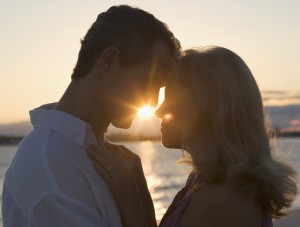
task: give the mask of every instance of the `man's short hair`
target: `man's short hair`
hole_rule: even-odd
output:
[[[105,12],[99,14],[96,20],[88,31],[83,40],[81,40],[81,48],[79,53],[78,60],[72,75],[72,79],[83,77],[91,71],[104,49],[110,46],[114,46],[120,49],[120,59],[121,65],[125,67],[140,63],[147,59],[149,57],[152,44],[156,41],[161,41],[166,45],[172,57],[179,54],[181,49],[179,41],[174,36],[172,32],[168,28],[166,24],[156,19],[153,15],[138,8],[135,8],[124,5],[120,6],[114,6],[110,8]]]

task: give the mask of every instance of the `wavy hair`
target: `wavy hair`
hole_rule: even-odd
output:
[[[266,120],[260,91],[250,70],[242,59],[230,50],[220,47],[207,47],[199,49],[192,49],[184,51],[178,63],[179,77],[179,82],[189,90],[193,98],[197,113],[197,120],[190,123],[192,130],[183,137],[183,148],[191,154],[190,161],[203,180],[201,184],[216,182],[227,182],[248,193],[261,204],[263,210],[274,218],[278,218],[284,215],[283,209],[290,207],[297,194],[296,172],[290,165],[280,160],[270,144],[269,127]]]
[[[122,66],[127,67],[143,62],[151,57],[151,47],[155,41],[162,41],[166,46],[172,57],[176,57],[180,54],[181,50],[180,42],[175,37],[166,24],[160,21],[151,14],[141,9],[123,5],[119,6],[113,6],[106,11],[99,14],[96,20],[88,31],[83,40],[81,40],[81,47],[76,65],[73,71],[72,79],[82,78],[91,71],[104,49],[110,46],[114,46],[120,49],[120,58]]]

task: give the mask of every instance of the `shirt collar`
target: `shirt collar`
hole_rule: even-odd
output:
[[[91,126],[86,122],[72,115],[62,111],[54,109],[56,103],[50,103],[30,111],[30,116],[31,122],[34,128],[44,128],[54,130],[59,132],[71,138],[74,142],[83,147],[86,148],[90,145],[97,145],[104,146],[104,135],[100,136],[97,142],[97,139],[92,130]]]

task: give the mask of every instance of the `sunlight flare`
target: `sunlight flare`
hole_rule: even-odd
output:
[[[150,119],[150,118],[154,116],[155,108],[152,107],[148,105],[147,105],[139,109],[138,110],[138,117],[144,120]]]
[[[145,105],[137,110],[137,117],[138,117],[143,120],[148,120],[153,117],[155,116],[155,111],[157,110],[164,100],[164,93],[165,87],[162,87],[159,92],[158,103],[157,107],[156,108],[152,107],[149,105]]]
[[[169,113],[165,114],[163,117],[165,120],[166,121],[168,122],[173,120],[174,118],[173,114]]]
[[[165,87],[161,87],[163,88],[160,88],[158,100],[158,103],[157,108],[162,104],[165,98]]]

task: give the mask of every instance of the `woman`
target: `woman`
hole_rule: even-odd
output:
[[[296,173],[290,166],[280,161],[273,156],[264,115],[263,106],[260,92],[252,74],[242,59],[230,50],[219,47],[209,47],[197,50],[186,50],[179,59],[176,76],[166,84],[165,100],[156,113],[162,120],[162,144],[169,148],[179,148],[185,150],[189,156],[183,161],[190,163],[193,167],[186,185],[177,195],[160,223],[160,227],[212,227],[216,226],[229,227],[248,227],[259,226],[268,227],[272,226],[272,218],[279,218],[284,215],[283,209],[290,207],[297,193],[297,188],[295,182]],[[123,220],[127,217],[132,219],[132,214],[140,211],[144,206],[146,216],[152,209],[149,200],[143,202],[143,196],[137,196],[140,187],[145,189],[145,182],[126,184],[126,180],[141,179],[141,166],[138,161],[130,161],[137,158],[120,147],[119,152],[107,152],[106,157],[100,157],[96,153],[90,152],[90,157],[94,160],[96,169],[107,182],[115,197]],[[139,201],[139,206],[135,205],[131,206],[119,196],[121,191],[132,192],[127,194],[132,201]],[[144,218],[146,224],[153,226],[153,214]],[[103,159],[108,159],[113,168],[109,175],[105,170],[108,165]],[[121,187],[114,184],[121,175],[124,180]],[[142,219],[135,223],[143,223]],[[115,146],[111,150],[117,150]]]

